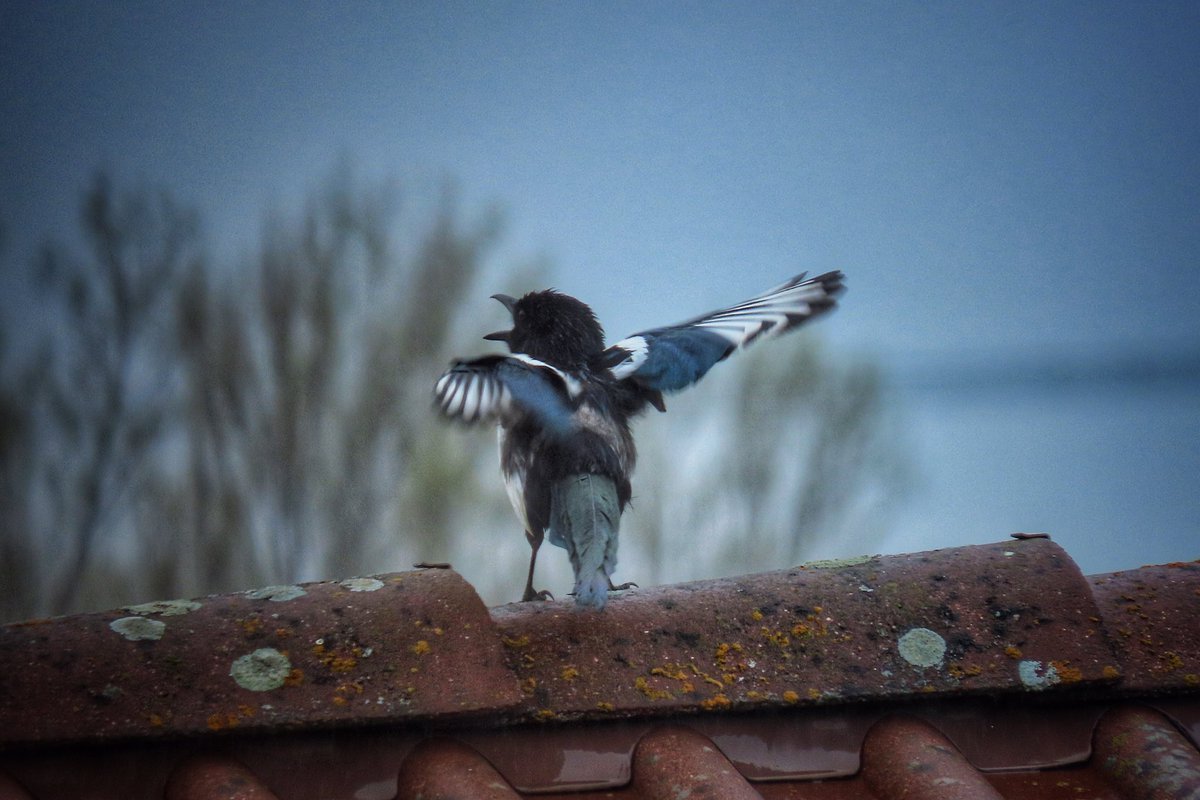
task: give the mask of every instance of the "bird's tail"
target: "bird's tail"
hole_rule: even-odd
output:
[[[552,488],[550,537],[552,542],[567,549],[575,572],[575,597],[578,605],[601,610],[606,603],[611,574],[616,566],[620,509],[615,481],[605,476],[592,474],[579,474],[558,481]]]

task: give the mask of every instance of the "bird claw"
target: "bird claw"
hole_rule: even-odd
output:
[[[609,591],[620,591],[632,588],[638,588],[638,584],[631,582],[626,582],[619,585],[613,585],[610,579],[609,584]]]
[[[520,602],[543,601],[554,600],[553,594],[548,590],[535,591],[529,588],[524,594]]]

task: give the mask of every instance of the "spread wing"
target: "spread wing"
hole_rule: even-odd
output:
[[[678,391],[698,381],[713,365],[727,357],[735,350],[760,339],[777,336],[833,308],[843,288],[843,274],[839,271],[834,271],[806,280],[803,273],[761,295],[728,308],[709,313],[676,325],[648,330],[621,340],[604,351],[601,363],[618,379],[631,379],[647,389],[659,392]]]
[[[484,356],[476,359],[455,361],[434,386],[435,404],[445,417],[468,423],[511,421],[523,415],[532,416],[543,428],[564,434],[573,429],[573,402],[581,390],[579,382],[567,373],[523,354]]]

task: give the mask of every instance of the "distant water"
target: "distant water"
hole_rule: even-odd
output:
[[[1015,531],[1045,531],[1064,547],[1087,574],[1132,568],[1143,564],[1200,559],[1200,370],[1179,370],[1165,365],[1129,362],[1107,370],[1089,366],[1060,370],[1033,370],[1034,380],[913,381],[894,390],[906,419],[920,482],[910,503],[898,516],[895,531],[882,543],[885,552],[905,552],[1001,539]],[[1002,379],[1003,369],[991,374]]]

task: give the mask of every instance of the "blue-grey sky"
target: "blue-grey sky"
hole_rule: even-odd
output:
[[[884,549],[909,550],[997,539],[1017,529],[1049,530],[1089,572],[1200,556],[1200,402],[1195,360],[1200,334],[1200,4],[1075,2],[751,3],[25,3],[0,4],[0,207],[11,264],[25,262],[41,238],[73,228],[80,193],[100,166],[124,180],[165,186],[202,213],[212,250],[230,255],[251,247],[266,209],[295,207],[340,158],[349,158],[360,175],[397,178],[419,196],[451,177],[470,209],[499,203],[508,217],[503,257],[547,256],[555,268],[554,285],[593,304],[613,338],[741,299],[802,270],[844,269],[850,288],[840,312],[822,324],[822,334],[839,358],[875,358],[890,368],[924,480]],[[1063,386],[1027,386],[1023,364],[1110,377],[1109,360],[1135,364],[1162,358],[1169,381],[1083,380]],[[18,281],[6,274],[0,288],[15,297]]]

